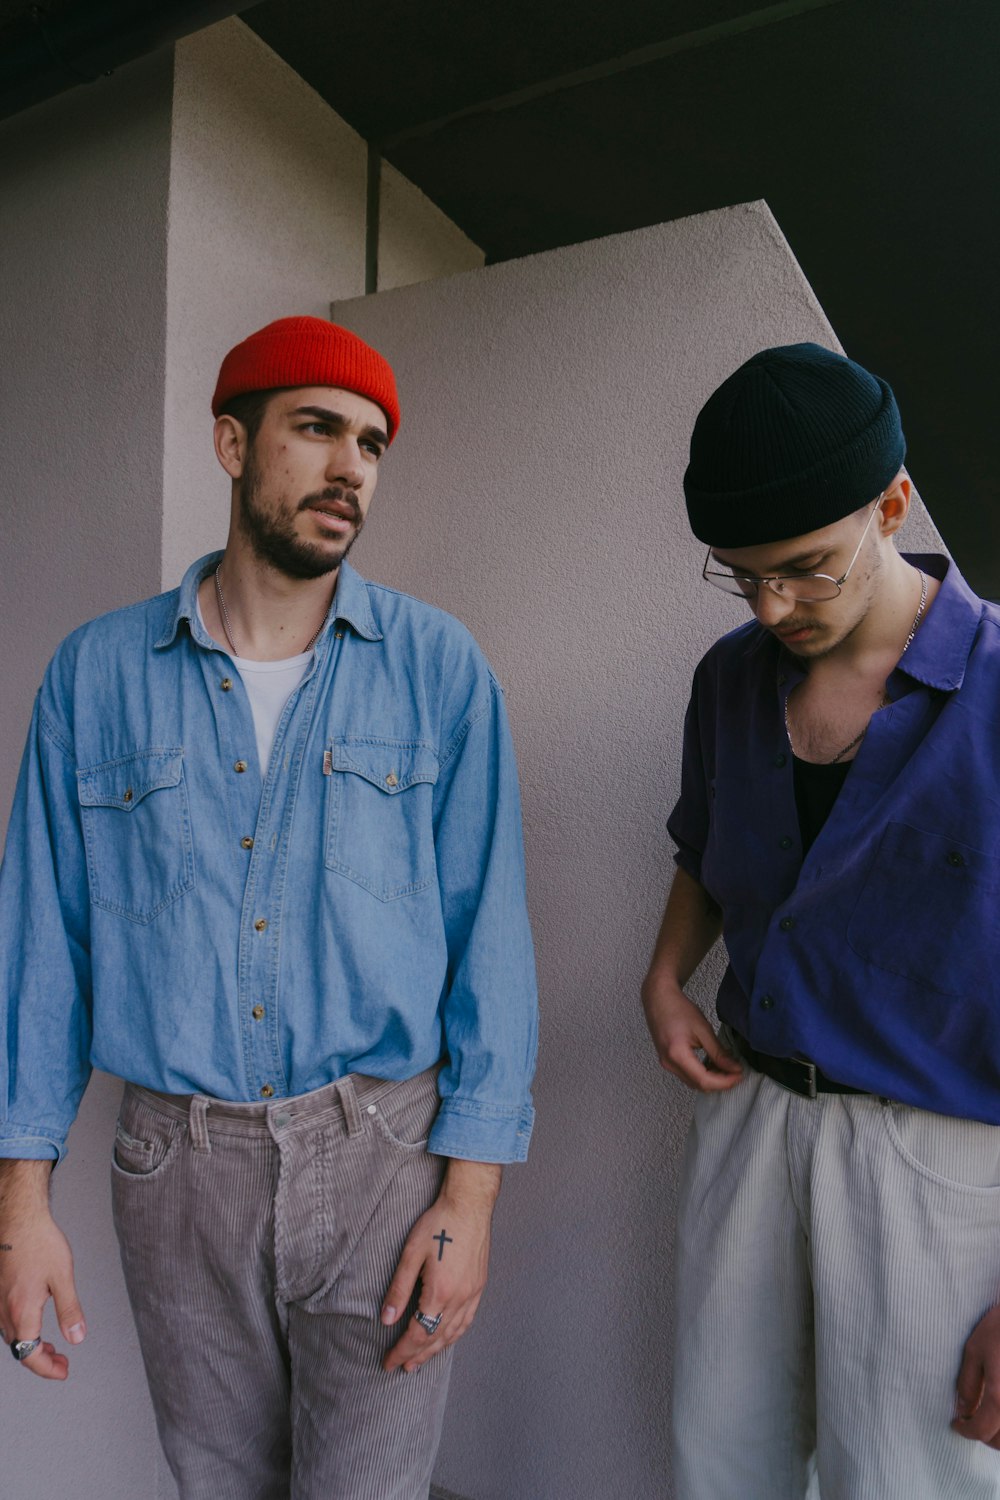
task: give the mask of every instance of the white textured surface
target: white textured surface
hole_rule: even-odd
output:
[[[662,1500],[669,1492],[666,1431],[674,1190],[689,1102],[682,1087],[660,1075],[641,1021],[637,995],[673,866],[664,824],[677,792],[682,721],[693,666],[713,638],[745,615],[699,580],[704,549],[688,533],[681,484],[690,430],[702,401],[735,366],[762,346],[806,338],[837,343],[766,205],[749,204],[339,306],[337,315],[386,352],[398,373],[407,422],[385,465],[372,517],[355,557],[363,571],[453,610],[474,630],[504,681],[521,764],[530,891],[542,1000],[542,1057],[537,1086],[538,1129],[527,1168],[510,1168],[498,1214],[492,1284],[477,1324],[459,1353],[436,1480],[447,1489],[480,1500]],[[717,961],[696,988],[714,994]],[[909,540],[934,530],[917,516]]]
[[[366,144],[301,78],[239,20],[233,17],[182,41],[176,47],[173,142],[170,177],[167,327],[167,387],[164,444],[163,587],[175,586],[191,559],[224,543],[229,513],[229,487],[212,451],[210,403],[221,358],[232,345],[273,318],[291,315],[329,316],[330,300],[361,295],[365,284]],[[482,264],[482,253],[411,184],[389,168],[386,172],[381,284],[389,286]]]
[[[0,724],[0,829],[4,828],[32,701],[48,657],[64,634],[92,615],[156,591],[159,584],[167,189],[170,139],[171,68],[169,55],[159,54],[0,125],[0,276],[2,280],[0,428],[4,458],[0,541],[3,685]],[[8,1354],[0,1364],[0,1445],[3,1494],[11,1500],[72,1495],[84,1500],[152,1500],[157,1439],[110,1223],[109,1158],[120,1085],[102,1076],[92,1084],[70,1139],[70,1158],[53,1183],[57,1216],[72,1236],[80,1294],[90,1326],[88,1341],[71,1355],[72,1375],[63,1387],[40,1381],[17,1369]]]

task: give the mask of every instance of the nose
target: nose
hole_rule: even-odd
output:
[[[362,485],[365,475],[358,438],[350,433],[345,432],[340,435],[339,440],[330,446],[327,456],[327,480],[331,483],[339,482],[355,490]]]
[[[750,602],[758,622],[763,626],[768,627],[776,625],[794,610],[795,601],[777,593],[765,584],[757,586],[756,598]]]

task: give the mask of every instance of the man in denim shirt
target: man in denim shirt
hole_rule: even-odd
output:
[[[216,453],[233,486],[227,549],[192,565],[178,590],[82,626],[55,653],[36,702],[0,879],[0,1332],[30,1372],[63,1380],[67,1357],[38,1337],[49,1294],[69,1344],[86,1335],[67,1242],[49,1215],[47,1185],[93,1065],[127,1079],[112,1168],[116,1226],[162,1440],[184,1500],[320,1500],[412,1500],[427,1494],[455,1342],[471,1323],[485,1283],[492,1210],[503,1163],[525,1159],[532,1120],[529,1088],[535,1053],[535,992],[514,759],[500,688],[470,635],[447,614],[362,579],[345,559],[365,520],[382,458],[400,423],[389,364],[353,334],[316,318],[286,318],[257,331],[225,357],[213,403]]]
[[[684,1169],[677,1249],[677,1335],[674,1374],[674,1459],[678,1500],[802,1500],[815,1475],[822,1495],[840,1500],[997,1500],[1000,1488],[1000,964],[1000,611],[977,598],[945,556],[902,556],[894,544],[911,500],[899,414],[889,386],[846,358],[809,344],[762,351],[711,396],[696,422],[684,487],[693,531],[707,547],[704,580],[744,599],[756,618],[718,641],[698,667],[685,727],[681,796],[669,822],[679,864],[642,998],[661,1064],[699,1092]],[[722,930],[729,963],[717,997],[720,1038],[683,989]]]

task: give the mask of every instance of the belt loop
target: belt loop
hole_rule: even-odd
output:
[[[197,1153],[211,1154],[211,1147],[207,1124],[207,1113],[210,1103],[208,1098],[197,1094],[192,1096],[189,1109],[189,1133],[193,1148]]]
[[[360,1109],[352,1078],[348,1075],[336,1081],[335,1085],[343,1110],[349,1138],[359,1137],[363,1132],[363,1123]]]

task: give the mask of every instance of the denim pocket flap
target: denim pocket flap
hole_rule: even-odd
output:
[[[355,773],[388,795],[395,795],[418,783],[435,783],[438,775],[438,758],[432,746],[419,742],[406,742],[382,740],[344,739],[332,744],[332,767],[335,771]]]
[[[179,786],[183,772],[183,752],[176,749],[144,751],[91,768],[78,771],[78,794],[81,805],[91,807],[112,807],[129,813],[152,791]]]

